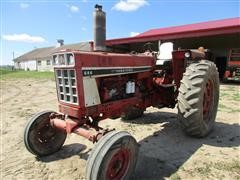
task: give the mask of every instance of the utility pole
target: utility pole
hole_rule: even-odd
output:
[[[12,57],[13,55],[13,61],[15,58],[15,54],[13,50]],[[12,67],[12,70],[14,70],[15,63]]]

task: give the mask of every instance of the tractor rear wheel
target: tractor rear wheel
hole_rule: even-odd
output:
[[[28,151],[35,155],[40,156],[44,156],[49,155],[57,151],[61,148],[65,141],[66,137],[66,133],[54,128],[50,125],[50,119],[49,117],[52,112],[53,114],[53,111],[44,111],[39,113],[38,113],[34,116],[31,118],[26,127],[24,133],[24,142],[26,147]]]
[[[97,179],[105,180],[113,180],[128,179],[131,175],[135,168],[137,160],[138,150],[138,145],[136,141],[129,133],[121,131],[120,132],[112,131],[103,136],[95,146],[92,151],[88,159],[86,169],[86,180],[99,180]]]
[[[214,63],[206,60],[202,60],[192,64],[187,67],[180,84],[178,99],[178,117],[180,120],[183,129],[185,133],[191,136],[198,137],[203,137],[207,135],[212,129],[214,125],[218,107],[219,95],[219,83],[218,72],[216,67]]]

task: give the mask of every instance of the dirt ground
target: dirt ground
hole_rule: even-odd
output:
[[[221,85],[221,95],[218,113],[214,130],[208,137],[201,139],[190,138],[181,131],[180,125],[176,118],[177,109],[162,109],[148,108],[143,117],[130,122],[124,122],[120,119],[104,121],[100,124],[104,127],[114,127],[120,130],[125,130],[130,132],[137,140],[140,145],[140,150],[137,167],[132,179],[152,180],[161,179],[240,179],[240,127],[240,85]],[[76,135],[69,135],[63,147],[59,152],[44,158],[37,158],[26,150],[23,141],[23,134],[25,126],[29,118],[37,112],[44,110],[53,110],[57,111],[57,101],[55,89],[55,82],[51,80],[17,79],[1,80],[1,179],[8,180],[8,179],[25,180],[29,179],[54,180],[67,180],[84,179],[86,161],[91,151],[92,144],[86,140]]]

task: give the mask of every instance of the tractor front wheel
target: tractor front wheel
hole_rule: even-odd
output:
[[[213,128],[217,112],[218,107],[219,95],[219,83],[218,72],[216,67],[214,63],[206,60],[202,60],[192,64],[187,67],[180,84],[178,99],[178,117],[182,125],[184,132],[191,136],[198,137],[203,137],[207,135]]]
[[[31,118],[26,127],[24,133],[24,142],[26,147],[28,151],[35,155],[40,156],[44,156],[49,155],[57,151],[61,148],[65,141],[66,137],[66,132],[63,132],[57,129],[52,127],[50,124],[50,119],[49,117],[52,112],[53,114],[53,111],[44,111],[39,113],[38,113],[34,116]]]
[[[128,179],[131,175],[134,170],[137,161],[138,149],[138,145],[136,141],[129,133],[121,131],[120,132],[112,131],[103,136],[96,145],[93,149],[88,159],[86,169],[86,174],[87,180],[96,180],[100,179],[109,180],[113,180]]]

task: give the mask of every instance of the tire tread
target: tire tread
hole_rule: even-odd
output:
[[[200,96],[203,94],[204,84],[210,70],[213,77],[214,81],[216,81],[216,88],[217,92],[216,97],[218,98],[219,95],[219,86],[218,73],[215,64],[206,60],[202,60],[198,62],[191,64],[187,67],[180,84],[178,99],[178,117],[181,123],[183,129],[188,135],[196,137],[202,137],[208,134],[211,128],[206,130],[206,126],[204,126],[202,121],[199,118],[200,111],[199,107],[201,100]],[[213,110],[215,111],[218,109],[216,108]],[[214,120],[215,122],[215,115]],[[217,100],[218,105],[218,99]],[[217,112],[212,112],[215,113]]]

